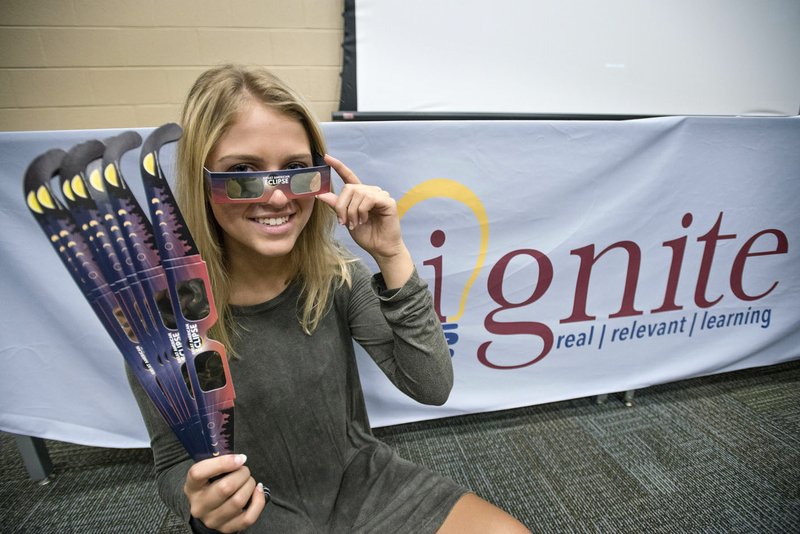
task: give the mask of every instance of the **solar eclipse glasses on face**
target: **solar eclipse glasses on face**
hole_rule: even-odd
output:
[[[211,198],[214,203],[254,203],[267,202],[275,190],[279,190],[289,199],[320,195],[330,191],[330,167],[325,165],[288,170],[266,171],[222,172],[212,172],[204,168],[205,177],[210,188]]]

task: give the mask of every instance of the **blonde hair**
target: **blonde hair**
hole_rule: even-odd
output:
[[[231,341],[236,333],[231,318],[229,298],[231,286],[221,231],[211,211],[202,166],[220,138],[232,124],[243,104],[256,100],[299,121],[308,133],[312,153],[325,154],[325,143],[320,127],[300,95],[267,70],[236,65],[224,65],[206,71],[198,78],[189,92],[183,109],[181,122],[184,132],[177,149],[177,170],[176,193],[187,224],[207,265],[219,318],[210,335],[225,345],[233,356]],[[334,289],[351,282],[347,265],[353,258],[332,238],[336,222],[335,212],[324,202],[315,202],[315,208],[289,255],[291,270],[301,284],[301,298],[298,304],[298,320],[308,335],[314,331],[326,311]]]

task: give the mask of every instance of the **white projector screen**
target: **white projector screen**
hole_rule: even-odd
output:
[[[584,115],[796,115],[800,109],[800,0],[353,0],[345,4],[355,11],[355,84],[357,108],[350,111],[405,113],[468,113]]]

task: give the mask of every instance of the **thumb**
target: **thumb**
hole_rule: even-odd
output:
[[[228,454],[225,455],[200,461],[192,465],[187,473],[186,482],[186,488],[192,490],[197,490],[209,483],[210,479],[214,479],[240,468],[246,461],[246,456],[243,454]]]
[[[324,193],[317,195],[317,199],[330,206],[334,208],[338,199],[338,195],[329,191],[328,193]]]

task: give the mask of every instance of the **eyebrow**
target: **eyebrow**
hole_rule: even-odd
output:
[[[225,163],[230,161],[245,162],[255,162],[260,164],[265,162],[262,158],[251,154],[228,154],[218,159],[216,163]],[[281,159],[285,161],[299,160],[306,159],[311,159],[313,164],[313,155],[309,152],[303,152],[289,155]]]

